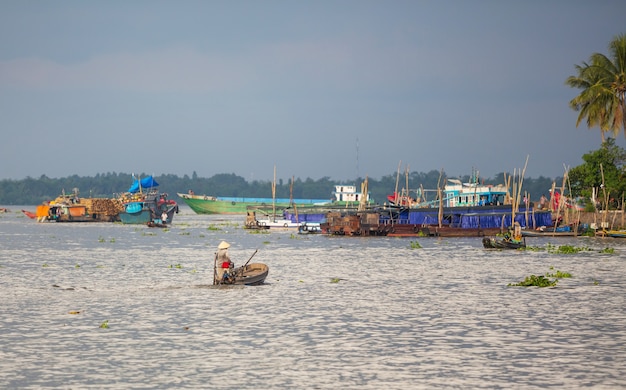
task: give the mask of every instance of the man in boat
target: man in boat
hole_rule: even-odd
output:
[[[234,265],[230,258],[228,251],[230,245],[227,241],[222,241],[218,246],[218,250],[216,254],[215,266],[216,268],[216,284],[230,283],[232,282],[232,278],[234,278],[233,272]]]

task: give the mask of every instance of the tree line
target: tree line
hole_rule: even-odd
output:
[[[583,164],[566,171],[562,177],[550,178],[542,176],[535,178],[524,177],[521,195],[529,197],[530,202],[537,201],[543,195],[549,197],[549,191],[553,186],[566,196],[576,198],[591,211],[599,204],[611,208],[621,208],[626,192],[626,150],[616,145],[614,138],[608,138],[598,150],[592,151],[582,156]],[[64,193],[69,195],[77,190],[81,198],[115,198],[129,189],[134,180],[148,176],[144,173],[138,175],[110,172],[90,177],[69,176],[62,178],[50,178],[44,175],[36,179],[29,177],[22,180],[0,179],[0,205],[35,205],[51,200]],[[198,195],[241,197],[272,197],[272,182],[259,180],[249,181],[235,174],[217,174],[208,178],[199,177],[194,171],[191,176],[185,175],[162,174],[153,177],[159,184],[159,190],[176,200],[176,193],[187,193],[191,190]],[[378,179],[368,178],[368,189],[373,200],[380,204],[385,203],[388,195],[406,188],[407,180],[411,196],[415,195],[417,189],[423,189],[427,200],[434,200],[436,189],[443,186],[449,178],[444,171],[432,170],[428,172],[410,172],[385,175]],[[309,178],[278,179],[275,188],[276,198],[332,199],[336,185],[355,185],[358,189],[365,178],[359,177],[351,181],[337,181],[325,176],[316,180]],[[455,177],[465,183],[476,182],[489,185],[503,184],[512,186],[514,178],[506,172],[500,172],[493,179],[469,176]]]
[[[20,180],[0,179],[0,205],[35,205],[51,200],[64,193],[70,194],[77,190],[81,198],[107,198],[116,197],[129,189],[135,178],[145,178],[147,174],[134,175],[127,173],[112,172],[83,177],[75,175],[61,178],[50,178],[45,175],[35,178],[30,177]],[[170,198],[177,200],[176,193],[187,193],[190,189],[196,194],[204,194],[214,196],[249,197],[272,197],[272,182],[260,180],[247,181],[242,177],[235,174],[217,174],[209,178],[199,177],[195,172],[190,176],[181,176],[170,174],[154,175],[154,179],[159,183],[159,190],[168,194]],[[336,185],[355,185],[358,190],[365,178],[360,177],[352,181],[337,181],[325,176],[316,180],[310,178],[278,179],[275,188],[277,198],[332,199]],[[398,190],[405,188],[407,176],[395,173],[383,176],[379,179],[368,178],[368,189],[373,200],[379,203],[386,202],[387,195],[392,194],[397,186]],[[442,185],[448,178],[444,171],[432,170],[428,172],[408,172],[409,187],[412,194],[421,187],[426,191],[427,199],[434,200],[436,187]],[[542,194],[546,194],[556,179],[541,176],[537,179],[525,178],[523,188],[532,196],[531,200],[538,200]],[[481,184],[504,184],[507,173],[502,172],[493,178],[477,178]],[[465,183],[473,179],[469,175],[457,178]]]

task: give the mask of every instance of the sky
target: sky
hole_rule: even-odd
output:
[[[567,169],[582,164],[582,155],[601,147],[600,130],[575,125],[578,114],[567,105],[580,91],[564,85],[567,77],[594,52],[608,54],[608,44],[616,35],[626,33],[626,2],[622,0],[437,1],[299,0],[158,1],[146,0],[77,1],[0,0],[0,179],[83,176],[116,172],[210,176],[230,172],[249,180],[272,180],[275,166],[278,178],[351,180],[367,176],[376,179],[405,170],[424,172],[443,169],[449,177],[468,175],[476,169],[484,179],[502,172],[520,172],[526,164],[526,177],[558,177]],[[626,147],[624,133],[618,134],[617,145]]]

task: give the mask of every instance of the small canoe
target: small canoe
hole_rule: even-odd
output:
[[[606,236],[616,238],[626,238],[626,230],[606,230],[608,231],[603,231],[603,236]]]
[[[263,284],[269,272],[269,267],[262,263],[251,263],[242,267],[238,267],[233,270],[233,274],[235,275],[235,279],[229,282],[223,282],[220,284],[231,285],[259,285]]]
[[[28,217],[32,219],[38,218],[37,217],[37,215],[35,213],[25,210],[22,209],[21,211]]]
[[[491,249],[520,249],[526,247],[525,241],[518,241],[502,238],[494,237],[496,238],[484,237],[482,241],[484,248]]]

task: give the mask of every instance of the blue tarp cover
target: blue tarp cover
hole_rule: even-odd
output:
[[[142,189],[146,189],[154,187],[157,187],[159,184],[154,180],[152,176],[149,176],[144,178],[139,181],[135,179],[135,180],[129,189],[128,192],[133,193],[139,192],[140,187],[139,183],[140,183],[141,183],[141,187]]]

